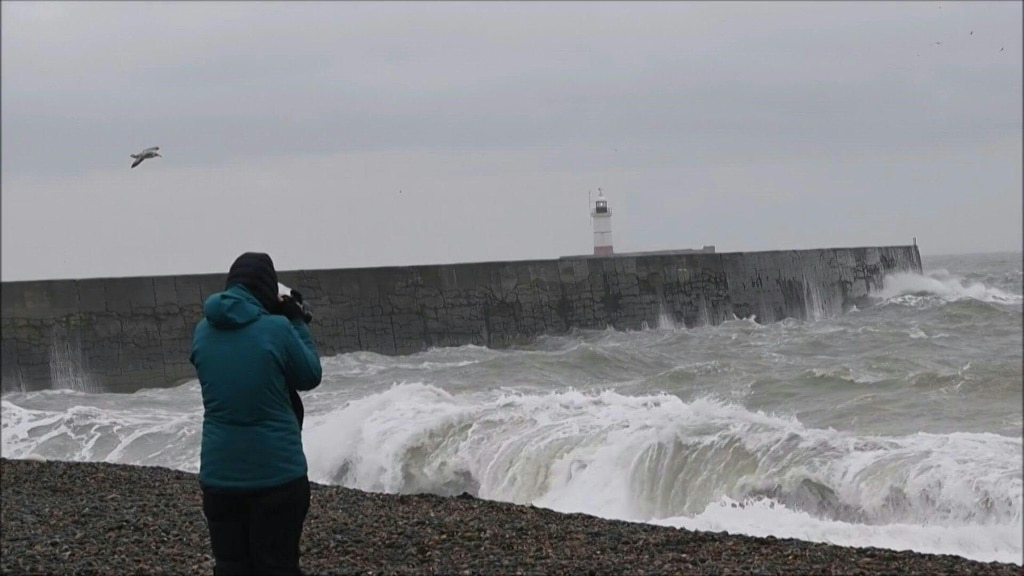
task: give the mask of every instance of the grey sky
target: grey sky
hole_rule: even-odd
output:
[[[280,269],[348,267],[554,257],[592,252],[587,193],[603,187],[612,207],[614,243],[618,252],[716,245],[719,251],[906,244],[916,235],[923,254],[1021,250],[1022,237],[1022,2],[658,2],[413,2],[208,2],[4,2],[2,19],[2,279],[222,272],[241,250],[268,250]],[[129,154],[156,145],[163,155],[131,170]]]

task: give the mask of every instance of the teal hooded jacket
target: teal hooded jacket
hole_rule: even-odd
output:
[[[289,386],[299,390],[312,390],[321,383],[322,367],[308,326],[300,320],[290,321],[284,315],[271,315],[244,286],[232,285],[224,291],[210,296],[204,303],[203,316],[195,328],[190,358],[201,386],[204,411],[201,445],[199,481],[203,486],[224,489],[252,490],[277,486],[307,475],[307,463],[303,450],[300,427],[289,399]]]

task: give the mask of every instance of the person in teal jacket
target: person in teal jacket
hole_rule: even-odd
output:
[[[322,366],[308,325],[313,316],[297,291],[284,298],[279,297],[277,275],[269,254],[248,252],[236,258],[228,274],[225,290],[205,299],[202,318],[195,328],[190,358],[201,386],[204,410],[199,479],[215,564],[214,575],[243,574],[299,574],[299,543],[310,500],[306,458],[303,451],[300,416],[292,401],[297,392],[315,389],[322,380]]]

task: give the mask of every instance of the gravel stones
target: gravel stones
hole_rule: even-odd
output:
[[[975,562],[956,556],[842,547],[796,540],[709,533],[619,521],[463,497],[377,494],[330,486],[315,486],[302,542],[302,569],[310,574],[704,574],[709,575],[752,574],[1022,574],[1019,565]],[[1,459],[2,507],[0,574],[68,574],[87,575],[158,574],[211,574],[213,566],[196,475],[167,469],[97,463],[37,462]]]

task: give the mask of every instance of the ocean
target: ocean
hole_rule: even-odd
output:
[[[924,273],[891,275],[869,304],[836,317],[760,325],[750,319],[734,319],[718,326],[678,327],[668,319],[639,332],[579,331],[504,350],[468,346],[395,357],[360,352],[324,358],[324,382],[305,396],[304,442],[312,480],[375,492],[459,494],[658,525],[963,556],[971,559],[1024,564],[1022,501],[1022,383],[1024,379],[1021,253],[923,257]],[[2,395],[2,457],[18,459],[34,453],[54,460],[118,462],[197,471],[202,414],[199,384],[193,381],[177,387],[118,394],[69,391],[11,392]]]

